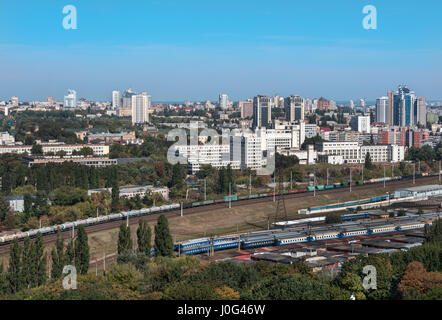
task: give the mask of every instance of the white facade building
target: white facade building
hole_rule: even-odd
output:
[[[370,116],[354,116],[351,118],[350,125],[353,131],[357,131],[361,133],[366,133],[370,134],[370,128],[371,130],[370,123]]]
[[[15,140],[14,136],[11,135],[7,132],[0,132],[0,145],[13,145],[15,144]]]
[[[358,142],[320,142],[316,144],[319,159],[322,156],[338,156],[342,157],[343,163],[365,163],[365,158],[367,153],[370,153],[371,160],[375,163],[383,163],[387,162],[394,163],[403,161],[405,156],[405,150],[403,146],[393,145],[380,145],[360,146]]]
[[[219,95],[219,105],[222,110],[224,110],[228,108],[228,95],[223,93]]]
[[[120,100],[121,102],[120,95],[120,91],[115,90],[113,91],[112,92],[112,109],[115,109],[113,110],[120,108]]]
[[[77,108],[77,94],[75,90],[68,89],[68,93],[65,97],[64,95],[64,108]]]
[[[133,95],[132,98],[132,124],[141,124],[149,122],[149,111],[151,104],[151,96],[146,93],[147,92],[142,92],[144,93]]]
[[[376,120],[377,122],[388,123],[388,117],[389,119],[388,110],[388,97],[384,96],[385,97],[381,97],[376,100]]]

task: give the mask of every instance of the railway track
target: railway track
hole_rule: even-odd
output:
[[[180,209],[161,213],[156,213],[149,215],[131,218],[129,220],[129,225],[137,225],[140,219],[145,219],[149,222],[156,221],[160,214],[164,214],[168,219],[182,215]],[[120,224],[125,221],[123,220],[114,221],[85,227],[87,233],[89,234],[119,228]],[[183,215],[195,214],[196,213],[223,208],[228,208],[228,202],[223,202],[209,205],[183,209]],[[232,208],[234,207],[252,205],[254,204],[272,201],[273,196],[267,196],[269,197],[232,201],[231,204]],[[307,193],[299,193],[283,195],[284,199],[307,198],[315,199],[312,192]],[[366,190],[378,187],[384,183],[382,182],[374,184],[366,185],[352,185],[352,192]],[[316,191],[316,195],[332,194],[345,192],[349,187],[333,189],[320,191]],[[391,181],[386,183],[386,186],[391,187],[398,187],[411,184],[412,180],[402,180],[398,181]],[[57,236],[56,234],[48,234],[43,237],[43,244],[48,244],[55,243]],[[416,182],[438,182],[438,176],[428,176],[426,177],[416,178]],[[10,244],[5,244],[0,246],[0,256],[2,256],[9,253]],[[61,232],[60,236],[63,239],[69,239],[73,236],[71,231]]]

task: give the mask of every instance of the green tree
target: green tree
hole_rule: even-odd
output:
[[[34,269],[33,266],[32,245],[30,241],[29,237],[26,237],[24,241],[23,250],[22,262],[21,275],[23,282],[24,287],[27,288],[31,288],[33,285],[33,281],[32,283]]]
[[[170,184],[170,188],[175,187],[179,189],[181,189],[183,186],[184,174],[183,166],[178,163],[172,166],[172,176]]]
[[[139,220],[139,225],[137,231],[137,236],[138,252],[143,254],[147,256],[150,256],[151,252],[151,230],[146,220],[142,219]]]
[[[121,223],[120,228],[118,239],[118,249],[117,247],[118,254],[118,262],[128,262],[132,253],[132,243],[130,227],[125,225],[127,224],[125,223]]]
[[[66,249],[66,253],[65,257],[66,261],[66,264],[70,264],[71,266],[74,262],[75,257],[74,242],[74,241],[71,239],[68,243]]]
[[[364,167],[369,170],[373,168],[373,166],[370,153],[368,151],[365,156],[365,163]]]
[[[90,260],[90,255],[88,241],[88,237],[85,229],[83,225],[78,227],[77,238],[74,243],[74,261],[76,269],[79,274],[87,274],[89,268]]]
[[[21,270],[21,261],[22,263],[21,254],[21,248],[19,245],[18,240],[16,237],[10,249],[10,255],[8,271],[7,276],[7,285],[10,292],[14,293],[18,291],[23,288],[23,280]]]
[[[41,144],[34,143],[31,149],[31,154],[35,156],[38,155],[43,155],[43,148]]]
[[[6,218],[7,212],[8,214],[11,210],[10,209],[9,203],[6,201],[4,196],[2,195],[0,195],[0,221],[4,221],[4,219]]]
[[[119,205],[120,200],[119,191],[119,186],[117,181],[114,181],[112,185],[112,196],[111,194],[112,200],[112,205],[115,206]]]
[[[54,279],[59,279],[62,275],[63,270],[65,263],[66,260],[64,250],[64,241],[61,237],[60,234],[60,230],[59,232],[58,230],[56,243],[54,248],[52,248],[51,255],[52,261],[51,278]]]
[[[438,219],[434,221],[433,222],[430,228],[426,228],[425,231],[426,242],[431,243],[438,244],[442,244],[442,219]]]
[[[33,274],[33,280],[32,282],[34,287],[36,286],[40,286],[46,283],[47,277],[46,269],[47,265],[47,256],[44,252],[44,247],[43,243],[42,234],[38,232],[35,240],[32,246],[32,264],[35,271]]]
[[[155,234],[154,247],[156,256],[172,256],[173,252],[173,240],[169,230],[168,221],[164,214],[161,214],[157,221],[157,223],[154,230]]]

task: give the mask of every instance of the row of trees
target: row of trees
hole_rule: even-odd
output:
[[[137,249],[134,253],[133,243],[130,228],[126,223],[122,223],[120,226],[117,249],[119,263],[123,263],[131,261],[135,261],[136,265],[144,265],[148,260],[152,253],[151,251],[152,233],[150,228],[148,225],[146,220],[140,218],[137,231]],[[173,257],[173,240],[169,228],[167,219],[164,215],[160,215],[155,226],[154,231],[155,237],[154,244],[155,257]]]

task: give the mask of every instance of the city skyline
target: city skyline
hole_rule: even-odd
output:
[[[42,100],[49,94],[60,99],[68,88],[74,88],[81,96],[94,100],[109,100],[110,90],[132,87],[137,92],[146,91],[157,101],[214,100],[224,91],[233,102],[262,94],[288,96],[295,93],[305,97],[321,97],[341,101],[363,97],[373,100],[385,94],[384,90],[404,82],[429,100],[441,100],[442,79],[436,76],[442,71],[441,23],[438,17],[442,4],[428,1],[427,6],[410,1],[398,3],[371,1],[377,9],[377,30],[365,30],[362,26],[364,1],[340,1],[336,3],[321,2],[314,8],[301,2],[276,1],[271,6],[245,0],[240,2],[227,1],[220,4],[197,1],[182,3],[171,1],[131,1],[123,3],[96,3],[81,1],[71,2],[77,9],[78,30],[66,30],[62,28],[63,4],[52,1],[22,5],[15,3],[1,3],[0,8],[0,56],[3,62],[0,67],[3,76],[0,80],[1,97],[19,96],[23,100]],[[22,19],[15,19],[15,12],[20,12]]]

